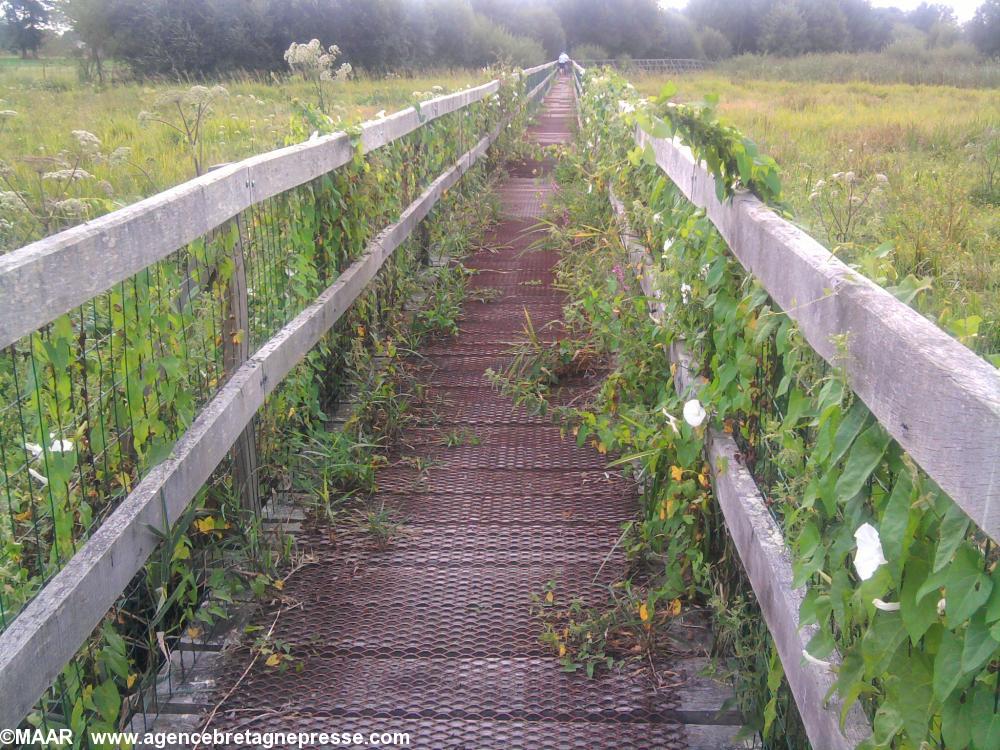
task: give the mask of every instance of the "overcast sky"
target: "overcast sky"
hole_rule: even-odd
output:
[[[983,0],[928,0],[934,2],[952,7],[958,19],[961,23],[970,19]],[[922,0],[871,0],[873,6],[880,7],[894,6],[905,10],[909,10],[918,6]],[[660,5],[665,7],[682,8],[687,5],[687,0],[660,0]],[[742,0],[733,0],[734,3],[738,3]]]

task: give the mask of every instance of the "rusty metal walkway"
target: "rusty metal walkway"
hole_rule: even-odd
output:
[[[284,592],[299,605],[278,619],[272,638],[291,645],[299,663],[289,670],[260,667],[245,674],[246,652],[224,660],[212,704],[226,696],[209,727],[230,730],[408,732],[411,748],[720,748],[736,729],[716,723],[725,690],[696,674],[705,659],[681,656],[668,665],[626,667],[593,680],[563,672],[551,649],[539,642],[541,625],[531,608],[531,597],[552,581],[561,600],[577,597],[594,606],[608,601],[608,585],[623,575],[625,560],[613,551],[622,523],[635,514],[636,488],[605,468],[606,459],[590,448],[579,448],[546,419],[528,414],[491,388],[483,372],[510,361],[510,346],[520,339],[526,311],[543,337],[557,337],[563,299],[553,285],[555,254],[528,249],[544,230],[535,226],[556,186],[543,161],[513,167],[501,191],[504,219],[466,266],[477,270],[471,287],[498,290],[495,300],[465,302],[459,336],[431,344],[422,351],[417,375],[426,387],[426,405],[393,449],[390,465],[378,472],[375,505],[389,508],[403,523],[403,531],[382,550],[364,533],[310,522],[298,540],[318,561],[290,577]],[[576,119],[570,79],[557,79],[527,137],[542,145],[568,142]],[[598,381],[576,383],[559,397],[570,398]]]

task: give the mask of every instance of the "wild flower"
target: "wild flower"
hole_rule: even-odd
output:
[[[76,141],[82,154],[95,154],[101,152],[102,144],[99,138],[91,132],[83,130],[74,130],[70,132]]]
[[[66,168],[43,173],[42,178],[47,180],[71,182],[76,182],[88,179],[92,179],[93,175],[81,168]]]
[[[686,283],[681,283],[680,290],[682,299],[682,303],[686,305],[690,302],[692,287]]]
[[[882,611],[899,611],[902,605],[898,602],[886,602],[878,598],[874,598],[872,601],[873,605],[878,609]]]
[[[0,212],[20,214],[27,213],[28,209],[19,193],[12,191],[0,191]]]
[[[803,658],[808,662],[816,666],[826,669],[832,669],[832,665],[831,662],[819,659],[811,655],[807,650],[803,649],[802,654]]]
[[[315,88],[320,109],[326,112],[322,83],[326,81],[339,81],[346,80],[354,70],[348,62],[335,68],[335,62],[342,52],[336,44],[325,48],[316,38],[306,43],[292,43],[284,53],[284,58],[293,72],[302,76],[304,80],[311,82]]]
[[[867,580],[871,578],[879,566],[887,563],[883,550],[878,532],[870,523],[864,523],[854,533],[857,545],[857,549],[854,561],[854,565],[860,579]]]
[[[698,427],[703,423],[707,416],[707,412],[698,399],[690,399],[684,404],[683,411],[683,416],[686,422],[693,427]]]
[[[138,119],[141,124],[159,123],[173,129],[182,137],[190,152],[196,175],[202,174],[203,153],[201,135],[203,123],[210,110],[212,104],[216,99],[230,96],[225,86],[217,85],[211,87],[197,85],[185,90],[172,90],[161,93],[154,102],[154,111],[143,110],[139,112]]]
[[[88,212],[88,206],[84,201],[77,198],[69,198],[53,202],[53,207],[56,211],[66,216],[79,217],[85,216]]]
[[[107,160],[113,165],[118,166],[126,163],[130,160],[132,152],[132,148],[125,146],[120,146],[110,153]]]

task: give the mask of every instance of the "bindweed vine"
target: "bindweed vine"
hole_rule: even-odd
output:
[[[417,233],[398,248],[350,310],[268,398],[250,426],[259,462],[253,478],[265,502],[284,497],[310,476],[326,498],[359,492],[382,443],[404,409],[395,374],[418,338],[451,330],[464,275],[450,269],[423,273],[428,241],[459,254],[490,215],[482,198],[489,171],[512,147],[526,115],[514,106],[523,99],[525,82],[518,74],[500,70],[501,90],[487,99],[430,122],[409,135],[309,183],[251,207],[217,229],[5,349],[0,355],[0,490],[5,507],[0,524],[0,627],[6,627],[151,469],[169,455],[175,443],[233,372],[232,351],[241,345],[252,353],[316,299],[362,253],[380,228],[390,223],[442,172],[510,114],[516,115],[485,158],[443,197]],[[280,591],[277,564],[292,552],[287,540],[263,545],[264,530],[237,483],[233,457],[222,463],[182,517],[170,529],[162,529],[160,547],[28,720],[36,725],[74,728],[81,748],[89,741],[83,729],[114,730],[144,710],[158,671],[184,639],[197,639],[215,628],[233,600]],[[365,385],[365,395],[343,433],[331,433],[329,420],[336,403],[352,382]],[[246,289],[247,326],[233,329],[232,292],[238,274]],[[403,304],[422,286],[429,302],[418,315],[409,315]],[[100,153],[100,144],[78,136],[91,155]],[[319,469],[301,455],[327,455]],[[303,122],[302,137],[308,137],[311,123]]]
[[[960,510],[906,455],[849,389],[842,372],[826,364],[808,347],[794,324],[741,267],[702,210],[694,207],[633,143],[635,123],[655,135],[677,135],[709,166],[722,197],[741,185],[772,201],[781,195],[776,170],[729,127],[715,121],[710,107],[692,110],[665,101],[641,102],[626,83],[613,75],[589,73],[584,89],[582,138],[590,145],[582,168],[599,193],[609,186],[624,200],[630,224],[656,259],[653,275],[663,316],[659,346],[682,340],[705,381],[697,394],[715,427],[733,435],[783,531],[794,558],[794,585],[808,587],[800,622],[820,625],[805,657],[825,664],[836,648],[843,658],[836,675],[837,692],[847,705],[860,700],[875,729],[864,747],[990,748],[1000,746],[1000,714],[997,709],[1000,656],[1000,590],[996,550]],[[669,382],[665,363],[645,377]],[[761,705],[774,700],[774,681],[768,679]],[[766,711],[760,728],[773,734]],[[687,537],[690,550],[698,549],[696,535]]]

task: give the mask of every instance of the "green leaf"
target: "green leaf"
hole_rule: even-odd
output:
[[[840,425],[834,440],[834,449],[831,458],[831,464],[838,463],[861,431],[871,415],[866,406],[860,400],[856,400],[847,413]]]
[[[884,672],[893,658],[901,643],[905,640],[907,633],[899,613],[885,612],[878,611],[873,619],[868,629],[862,637],[862,652],[867,678],[879,678]]]
[[[102,718],[106,721],[113,724],[117,721],[121,702],[117,687],[112,679],[104,681],[94,688],[92,697],[95,707]]]
[[[985,609],[985,614],[986,622],[991,623],[1000,619],[1000,586],[996,585],[996,579],[1000,574],[1000,567],[993,570],[991,578],[994,582],[993,589]]]
[[[890,704],[882,704],[876,712],[873,727],[873,739],[875,744],[870,747],[888,747],[890,742],[903,729],[903,720],[897,708]]]
[[[890,672],[891,676],[886,680],[886,703],[895,706],[902,718],[904,730],[914,745],[919,744],[926,736],[928,724],[934,716],[931,706],[933,697],[932,686],[932,670],[929,658],[925,654],[915,651],[909,654],[906,649],[901,649],[894,660]]]
[[[946,591],[946,612],[949,624],[954,627],[971,617],[974,612],[987,601],[992,590],[992,581],[983,571],[983,556],[968,544],[962,544],[955,555],[954,561],[947,570]]]
[[[906,544],[913,486],[912,477],[908,471],[903,471],[897,477],[879,525],[879,533],[886,558],[892,563],[900,564],[904,556],[904,550],[909,546]]]
[[[987,750],[1000,747],[1000,713],[994,710],[995,702],[994,687],[986,682],[974,685],[971,716],[972,720],[972,738],[978,750]]]
[[[952,631],[945,630],[934,661],[933,680],[933,692],[935,699],[942,702],[951,695],[960,682],[963,675],[961,667],[961,660],[964,644],[964,640]]]
[[[965,537],[970,521],[966,515],[957,504],[950,504],[940,525],[939,539],[932,572],[936,572],[942,568],[951,561],[953,555]]]
[[[857,494],[879,464],[891,440],[890,436],[878,423],[874,423],[859,436],[850,450],[846,465],[836,485],[836,493],[840,502],[846,502]]]
[[[930,564],[926,556],[929,552],[925,544],[914,545],[911,556],[906,566],[903,577],[903,584],[900,597],[902,621],[912,642],[916,644],[933,622],[937,621],[937,596],[918,596],[928,577]]]
[[[971,741],[971,701],[962,702],[962,697],[960,693],[953,693],[943,705],[941,713],[942,719],[942,734],[946,747],[950,750],[963,750]]]
[[[981,610],[972,617],[965,635],[965,640],[961,658],[961,668],[964,674],[978,671],[1000,647],[1000,644],[992,636],[986,621],[985,613]]]

